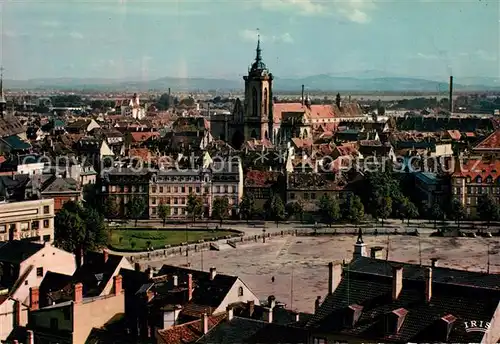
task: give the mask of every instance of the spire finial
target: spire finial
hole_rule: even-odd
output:
[[[257,28],[257,37],[258,39],[256,53],[256,61],[261,61],[262,57],[261,57],[260,38],[261,40],[260,34],[260,30],[261,29]]]

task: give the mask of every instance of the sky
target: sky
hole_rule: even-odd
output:
[[[1,31],[0,60],[6,79],[22,79],[62,77],[89,78],[106,78],[148,80],[167,76],[180,77],[242,78],[254,58],[258,31],[261,36],[264,61],[276,77],[296,77],[320,74],[353,75],[366,71],[388,76],[406,76],[443,79],[452,74],[456,77],[500,77],[500,2],[496,0],[391,0],[152,0],[79,0],[0,0]]]

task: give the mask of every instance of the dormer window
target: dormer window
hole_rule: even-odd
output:
[[[467,183],[470,183],[471,181],[471,177],[467,177]]]
[[[398,334],[404,322],[406,316],[408,312],[405,308],[401,308],[394,310],[388,314],[387,323],[387,332],[393,334]]]
[[[488,176],[486,180],[486,183],[492,183],[492,177],[490,176]]]
[[[479,176],[477,176],[476,179],[476,183],[482,183],[482,178]]]
[[[363,306],[356,304],[351,304],[347,309],[346,314],[344,320],[344,325],[347,327],[351,328],[355,326],[361,316],[363,308]]]
[[[449,341],[449,337],[452,330],[455,322],[457,318],[453,315],[452,314],[448,314],[448,315],[442,317],[439,321],[438,325],[439,329],[438,330],[441,337],[443,341],[447,342]]]

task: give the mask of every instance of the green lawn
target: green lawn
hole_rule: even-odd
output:
[[[193,243],[199,240],[209,240],[213,238],[222,238],[229,235],[235,235],[235,232],[227,231],[216,231],[188,230],[186,235],[186,230],[171,230],[143,228],[145,229],[115,229],[111,230],[110,248],[118,250],[135,251],[143,251],[147,250],[149,244],[155,249],[164,248],[166,244],[172,246],[187,242]]]

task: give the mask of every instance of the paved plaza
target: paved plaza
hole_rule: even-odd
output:
[[[317,295],[324,297],[327,291],[327,281],[328,275],[327,264],[332,261],[351,260],[353,248],[356,237],[352,235],[339,236],[309,237],[297,237],[293,236],[273,238],[265,243],[254,243],[220,251],[208,251],[192,254],[188,257],[182,256],[170,257],[166,260],[148,263],[156,268],[163,264],[184,265],[189,261],[192,268],[208,270],[212,266],[216,267],[217,271],[238,276],[262,299],[266,299],[268,295],[275,295],[278,300],[299,311],[312,312]],[[490,243],[490,272],[500,273],[500,245],[497,238],[442,238],[399,236],[391,236],[389,240],[389,259],[402,262],[419,263],[419,241],[421,249],[423,264],[429,264],[431,258],[439,258],[439,266],[460,268],[477,271],[486,271],[488,263],[487,248]],[[366,236],[364,240],[368,248],[375,246],[387,247],[387,236]],[[270,281],[274,275],[275,282]]]

